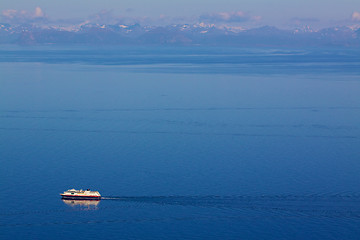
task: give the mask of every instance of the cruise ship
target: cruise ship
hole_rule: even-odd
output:
[[[99,192],[97,191],[90,191],[90,189],[84,190],[81,189],[81,190],[70,189],[60,194],[62,197],[62,199],[81,200],[100,200],[101,198],[101,196]]]

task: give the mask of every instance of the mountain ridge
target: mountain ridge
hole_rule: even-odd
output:
[[[97,45],[160,45],[199,46],[228,46],[251,47],[310,47],[327,46],[360,47],[360,26],[348,26],[334,27],[317,30],[314,30],[307,26],[302,28],[288,29],[282,29],[272,26],[264,26],[255,28],[245,29],[240,27],[222,26],[218,26],[203,23],[195,24],[176,24],[165,26],[142,26],[138,24],[127,25],[123,24],[95,24],[86,22],[81,24],[67,26],[23,24],[14,24],[0,23],[0,44],[35,45],[47,45],[51,44],[66,45],[80,44]]]

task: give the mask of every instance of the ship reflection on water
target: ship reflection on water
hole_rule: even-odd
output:
[[[82,208],[90,210],[97,210],[100,202],[99,200],[70,200],[62,199],[62,200],[65,204],[69,206],[74,207]]]

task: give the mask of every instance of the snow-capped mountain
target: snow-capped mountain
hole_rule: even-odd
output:
[[[181,24],[165,26],[142,26],[138,24],[126,25],[121,23],[112,25],[102,24],[96,24],[89,22],[85,22],[75,25],[54,25],[14,24],[0,23],[0,44],[7,44],[33,45],[52,44],[92,44],[115,45],[187,45],[235,46],[256,47],[268,46],[273,47],[286,46],[307,46],[311,47],[322,46],[360,46],[360,30],[359,26],[349,26],[335,27],[318,30],[314,30],[307,26],[290,30],[285,30],[270,26],[248,29],[238,27],[200,23],[194,24]]]

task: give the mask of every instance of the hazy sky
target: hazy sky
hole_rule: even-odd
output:
[[[113,15],[117,16],[136,17],[149,17],[154,19],[159,17],[166,18],[185,17],[189,19],[196,19],[201,16],[214,17],[215,13],[223,12],[232,14],[239,13],[246,16],[254,22],[268,25],[287,26],[295,21],[320,25],[335,25],[347,22],[351,22],[352,14],[360,12],[360,0],[270,0],[198,0],[183,0],[179,1],[161,0],[153,0],[149,1],[143,0],[58,0],[2,0],[0,4],[0,10],[4,16],[5,10],[12,9],[19,11],[24,10],[30,12],[34,12],[36,7],[40,7],[47,17],[54,19],[63,19],[74,18],[85,19],[89,16],[97,13],[102,10],[111,10]]]

